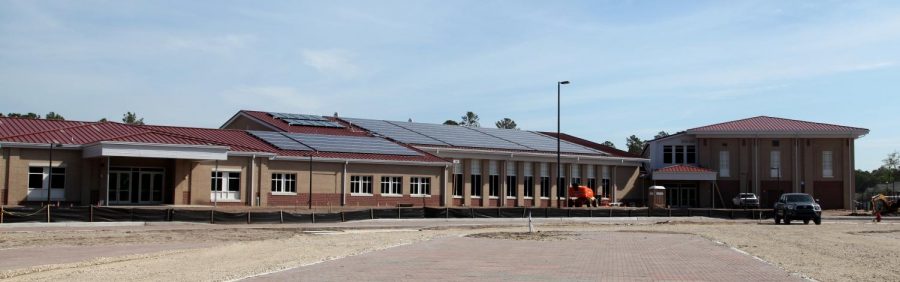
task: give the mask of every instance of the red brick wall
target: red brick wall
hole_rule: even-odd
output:
[[[527,207],[533,207],[534,205],[534,199],[525,199],[524,202],[524,206]]]
[[[395,207],[399,204],[409,204],[420,207],[424,205],[432,207],[440,206],[440,196],[434,195],[430,197],[413,197],[406,195],[399,197],[384,197],[379,195],[367,196],[358,196],[346,195],[346,206],[375,207]],[[266,195],[269,206],[304,206],[308,205],[308,194],[286,195],[275,195],[269,194]],[[340,206],[341,202],[341,193],[313,193],[313,206]]]
[[[471,206],[474,207],[478,207],[482,206],[482,200],[484,199],[473,199],[475,198],[471,199]]]
[[[488,199],[487,207],[498,207],[499,205],[499,199]]]
[[[182,200],[182,204],[189,205],[190,203],[190,192],[188,191],[184,191],[183,193]]]
[[[505,207],[514,207],[518,206],[516,204],[516,200],[507,200],[505,201],[506,203]]]
[[[452,201],[452,205],[453,207],[457,207],[462,206],[462,205],[464,202],[462,198],[453,198]]]
[[[823,209],[842,209],[844,205],[843,181],[815,181],[813,186],[814,190],[812,196],[816,199],[820,199],[819,203]]]

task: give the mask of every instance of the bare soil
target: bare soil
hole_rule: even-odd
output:
[[[398,229],[387,226],[383,229],[352,230],[344,228],[323,229],[318,232],[309,232],[309,228],[282,226],[278,228],[217,227],[184,227],[167,230],[140,228],[82,228],[17,231],[13,229],[0,229],[0,256],[38,247],[45,251],[29,251],[27,257],[17,260],[15,268],[0,271],[0,279],[27,281],[63,280],[70,281],[225,281],[354,255],[446,236],[470,236],[480,238],[511,240],[578,240],[571,232],[624,232],[640,237],[644,232],[694,234],[746,252],[790,272],[822,281],[900,281],[900,269],[895,268],[900,248],[900,224],[887,222],[876,224],[866,221],[827,221],[821,225],[776,225],[771,221],[729,221],[698,218],[634,221],[585,220],[577,221],[560,220],[537,222],[534,227],[541,232],[528,234],[525,222],[518,226],[511,225],[509,220],[493,226],[487,221],[472,221],[482,226],[466,226],[423,229]],[[53,247],[69,247],[75,255],[80,247],[84,256],[73,255],[49,265],[46,258],[55,256]],[[96,249],[117,249],[105,256]],[[152,250],[142,246],[154,244],[161,246]],[[366,228],[378,222],[367,222]],[[435,221],[421,227],[434,226]],[[406,225],[410,221],[396,220]]]

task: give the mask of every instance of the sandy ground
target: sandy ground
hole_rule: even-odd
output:
[[[335,228],[315,231],[285,226],[262,228],[228,227],[202,228],[180,227],[176,230],[131,228],[101,229],[7,230],[0,230],[0,256],[33,248],[71,247],[84,249],[86,254],[93,254],[88,250],[104,248],[136,249],[134,253],[119,252],[112,256],[85,255],[45,266],[42,259],[55,254],[48,252],[31,253],[31,262],[19,260],[17,266],[0,270],[0,278],[23,281],[63,280],[70,281],[106,280],[125,281],[225,281],[295,267],[445,236],[461,236],[470,235],[503,239],[530,240],[552,240],[556,237],[565,236],[567,231],[599,231],[628,232],[638,236],[647,232],[678,233],[694,234],[739,249],[792,273],[822,281],[846,281],[851,280],[900,281],[900,269],[893,268],[898,258],[896,250],[900,250],[900,224],[890,223],[874,224],[862,221],[826,222],[822,225],[775,225],[770,221],[727,221],[684,218],[673,219],[660,218],[634,221],[588,220],[569,221],[563,220],[538,222],[534,226],[544,235],[519,235],[526,227],[491,226],[491,220],[473,220],[471,225],[463,225],[456,221],[448,227],[442,227],[441,220],[419,221],[421,228],[378,228],[378,222],[365,222],[365,229]],[[141,251],[139,247],[150,244],[162,245],[161,250]],[[380,221],[387,225],[399,222],[409,226],[410,220]],[[184,248],[184,244],[194,244],[195,248]]]

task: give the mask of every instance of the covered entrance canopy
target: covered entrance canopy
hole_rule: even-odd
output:
[[[654,171],[652,175],[653,182],[662,181],[673,183],[669,185],[664,185],[667,189],[667,205],[674,207],[698,207],[697,199],[699,201],[698,183],[702,181],[708,181],[711,183],[710,204],[715,208],[715,195],[719,193],[716,185],[717,175],[715,171],[690,165],[672,165]]]

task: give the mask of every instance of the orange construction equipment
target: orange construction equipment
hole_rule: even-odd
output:
[[[584,186],[574,186],[569,187],[569,196],[570,198],[568,202],[570,207],[574,206],[576,207],[580,207],[584,205],[597,207],[597,202],[593,191],[590,187]]]

